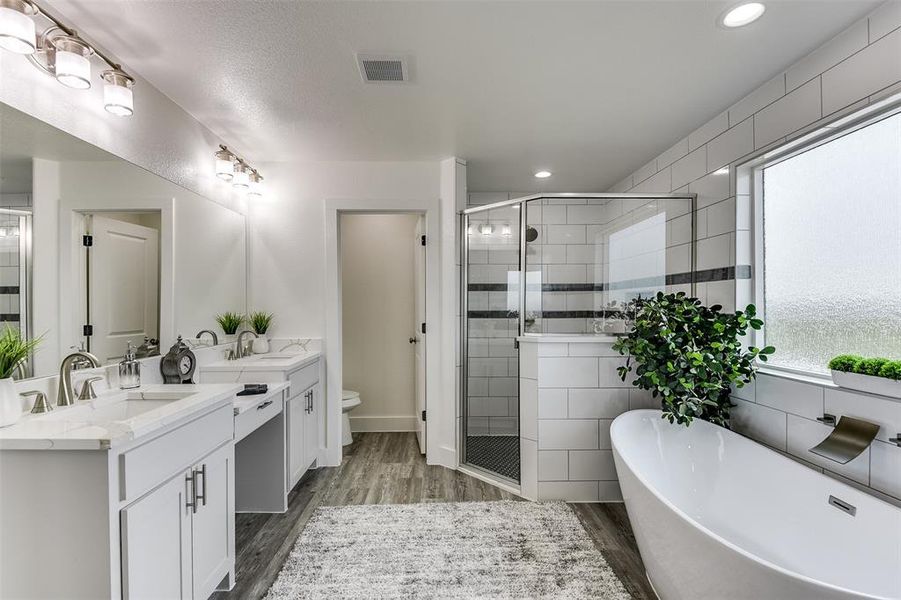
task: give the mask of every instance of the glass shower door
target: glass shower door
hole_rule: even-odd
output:
[[[516,339],[519,334],[520,287],[520,205],[508,205],[469,213],[465,218],[464,266],[465,280],[464,385],[463,462],[518,483],[520,475],[518,351]]]

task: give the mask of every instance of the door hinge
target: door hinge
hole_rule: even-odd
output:
[[[426,323],[424,322],[422,323],[421,324],[421,333],[424,334],[426,333]]]
[[[421,413],[421,419],[424,423],[426,420],[426,410],[423,410]]]
[[[520,344],[519,340],[514,339],[514,349],[518,349],[520,348]]]
[[[84,235],[83,236],[83,246],[86,247],[92,247],[93,243],[93,236],[88,234]]]
[[[88,337],[92,336],[93,334],[93,326],[89,324],[87,324],[83,326],[83,336]]]
[[[426,246],[426,235],[421,235],[421,244],[422,246]]]

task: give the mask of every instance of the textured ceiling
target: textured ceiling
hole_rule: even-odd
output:
[[[879,4],[862,0],[770,0],[764,18],[745,29],[726,31],[714,22],[727,3],[714,1],[618,2],[293,2],[287,1],[51,0],[53,8],[70,18],[88,37],[108,49],[215,132],[241,149],[252,162],[306,160],[433,160],[455,155],[469,160],[469,188],[477,191],[535,189],[531,173],[541,166],[555,173],[544,185],[557,190],[604,190]],[[412,84],[376,85],[362,83],[353,55],[357,52],[411,55],[414,78]],[[136,107],[140,111],[140,90],[136,90]]]

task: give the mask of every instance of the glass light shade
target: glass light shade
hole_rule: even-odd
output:
[[[511,236],[512,234],[511,226],[507,224],[506,224],[502,226],[501,230],[501,234],[504,236]]]
[[[79,51],[77,47],[66,45],[57,48],[54,61],[56,79],[65,86],[76,89],[89,89],[91,85],[91,66],[88,58],[83,51]]]
[[[248,195],[253,197],[258,198],[262,197],[263,193],[262,182],[262,177],[258,173],[254,172],[250,174],[249,183]]]
[[[233,186],[239,190],[243,190],[245,191],[249,188],[250,180],[249,174],[243,165],[238,165],[235,170],[232,182]]]
[[[217,177],[226,181],[230,181],[233,179],[234,171],[234,167],[233,156],[227,151],[221,150],[216,153],[215,167]]]
[[[14,2],[9,6],[0,6],[0,47],[18,54],[33,54],[36,49],[36,31],[35,24],[31,17],[32,12],[29,4]]]
[[[133,80],[122,72],[117,70],[112,70],[103,72],[102,77],[104,81],[104,106],[107,111],[117,116],[130,116],[134,113],[133,104]]]

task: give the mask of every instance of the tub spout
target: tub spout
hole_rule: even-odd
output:
[[[875,438],[880,428],[879,425],[863,420],[850,417],[841,416],[833,430],[824,440],[809,450],[820,456],[841,464],[845,464],[854,459],[867,449]]]

